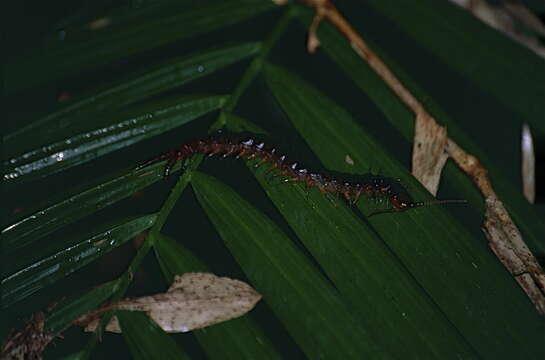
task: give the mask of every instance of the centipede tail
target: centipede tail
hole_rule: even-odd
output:
[[[169,176],[172,169],[176,162],[185,160],[196,154],[202,154],[208,157],[219,155],[223,158],[232,156],[236,158],[259,159],[254,165],[256,168],[269,163],[266,173],[273,177],[285,177],[280,183],[295,182],[302,182],[308,190],[315,186],[320,192],[328,197],[335,197],[342,196],[351,207],[358,202],[362,195],[369,199],[377,198],[381,201],[385,199],[390,203],[390,208],[371,212],[370,216],[386,213],[400,212],[419,207],[442,204],[459,203],[465,203],[467,200],[437,200],[418,202],[414,202],[399,180],[371,174],[360,175],[357,180],[351,180],[331,177],[312,172],[295,162],[289,162],[286,155],[279,155],[276,148],[266,146],[265,142],[259,141],[252,136],[239,140],[224,136],[214,136],[207,138],[193,141],[183,144],[175,150],[168,151],[137,166],[136,171],[158,162],[167,160],[164,172],[165,178]]]

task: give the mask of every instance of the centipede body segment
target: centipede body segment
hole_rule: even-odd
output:
[[[248,159],[258,158],[256,167],[266,164],[270,164],[268,171],[275,171],[277,176],[284,176],[284,182],[302,182],[309,189],[315,186],[321,193],[342,196],[353,206],[362,196],[369,198],[387,198],[392,208],[373,212],[371,215],[388,212],[398,212],[413,208],[437,204],[466,202],[463,200],[439,200],[424,202],[414,202],[408,193],[398,180],[378,175],[366,174],[359,176],[357,180],[342,179],[313,172],[301,166],[296,162],[289,161],[286,155],[280,154],[275,147],[270,146],[252,136],[237,139],[232,136],[224,136],[220,135],[192,141],[181,145],[177,148],[164,153],[138,166],[137,170],[157,162],[167,160],[163,176],[168,177],[176,162],[185,160],[197,154],[202,154],[210,156],[220,155],[224,158],[231,156]]]

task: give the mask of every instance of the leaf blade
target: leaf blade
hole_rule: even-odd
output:
[[[207,3],[203,6],[198,2],[186,1],[173,6],[152,8],[134,19],[122,23],[117,26],[111,26],[100,32],[88,32],[80,38],[75,38],[42,54],[12,61],[6,65],[5,90],[9,93],[13,93],[79,72],[99,67],[137,53],[153,49],[177,40],[187,39],[212,30],[226,27],[243,21],[274,7],[274,4],[265,1],[245,0],[224,0]]]
[[[117,120],[119,115],[115,114],[101,127],[75,135],[67,135],[63,139],[15,156],[3,162],[6,169],[3,179],[8,184],[15,181],[31,181],[69,168],[92,160],[113,151],[126,147],[150,137],[154,136],[196,119],[203,115],[220,108],[226,100],[227,96],[204,96],[200,97],[191,97],[182,101],[171,99],[152,104],[148,104],[137,109],[130,111],[130,115],[122,115],[122,120]]]
[[[346,303],[352,311],[353,317],[371,329],[381,348],[386,349],[396,358],[476,358],[476,354],[440,310],[423,291],[379,237],[367,226],[341,201],[328,199],[317,190],[307,190],[303,184],[272,184],[267,179],[267,169],[256,170],[254,161],[247,161],[248,166],[278,210],[333,283]],[[228,127],[237,131],[245,131],[247,122],[235,117],[229,117]]]
[[[369,5],[379,14],[394,21],[410,38],[453,68],[467,77],[485,92],[493,93],[502,103],[516,111],[526,121],[545,133],[545,123],[539,120],[545,116],[545,109],[541,104],[545,92],[541,84],[545,83],[545,71],[543,71],[543,59],[522,46],[508,39],[502,34],[486,25],[453,4],[424,1],[415,6],[405,4],[392,6],[394,2],[370,1]],[[445,42],[446,37],[455,41]],[[464,50],[453,51],[453,47]],[[448,21],[438,20],[448,18]],[[484,42],[488,46],[481,46]]]
[[[376,358],[390,358],[389,354],[377,348],[369,333],[359,325],[355,323],[344,304],[331,287],[296,249],[287,237],[281,233],[275,225],[230,189],[216,180],[201,173],[193,173],[192,183],[198,199],[227,245],[257,290],[261,293],[303,351],[310,357],[318,357],[339,356],[344,358],[361,357],[364,353]],[[304,315],[300,310],[305,308]],[[268,270],[263,271],[264,265]],[[317,333],[314,329],[321,329]]]
[[[123,244],[139,233],[151,227],[155,220],[156,214],[144,216],[112,226],[91,235],[87,235],[75,245],[28,265],[16,272],[3,278],[1,282],[2,286],[2,310],[13,304],[48,286],[84,266],[111,250]]]
[[[64,137],[68,137],[66,126],[71,128],[77,124],[83,122],[99,114],[102,116],[129,104],[135,103],[151,96],[182,85],[208,75],[255,54],[260,50],[260,43],[243,43],[232,46],[225,46],[197,52],[180,58],[170,60],[165,64],[161,64],[117,82],[107,87],[85,95],[78,99],[70,102],[54,112],[31,123],[24,127],[4,136],[4,145],[8,155],[5,157],[10,157],[33,148],[47,145],[46,139],[59,138],[59,134],[65,134]]]
[[[116,311],[116,315],[122,329],[123,336],[132,354],[135,359],[190,359],[178,346],[175,341],[142,312],[122,311]]]
[[[245,316],[202,330],[193,332],[210,358],[249,359],[261,358],[266,359],[276,359],[281,358],[261,329],[250,317]],[[172,238],[159,234],[155,242],[154,251],[166,278],[171,282],[175,275],[190,272],[208,272],[207,267],[202,263],[188,250]]]
[[[119,284],[119,280],[115,280],[97,287],[82,295],[78,295],[65,300],[55,306],[55,308],[49,313],[46,316],[44,327],[45,332],[60,332],[68,325],[82,315],[98,307],[115,293]]]
[[[373,49],[394,72],[401,81],[417,98],[422,99],[429,110],[440,122],[446,126],[450,135],[454,139],[468,151],[477,157],[482,164],[487,168],[493,181],[495,190],[500,197],[530,246],[536,254],[545,254],[545,244],[540,240],[545,232],[545,225],[536,212],[522,195],[517,184],[513,183],[510,179],[512,172],[506,171],[502,166],[507,161],[518,161],[518,157],[513,154],[513,159],[507,160],[503,157],[491,156],[489,151],[483,145],[488,137],[482,137],[476,143],[461,126],[459,118],[455,118],[446,112],[433,95],[420,86],[417,79],[403,68],[401,63],[391,56],[377,44],[368,42]],[[329,24],[324,24],[319,29],[319,35],[322,46],[326,53],[377,106],[383,113],[385,117],[405,138],[408,142],[412,142],[414,127],[413,115],[398,98],[378,76],[375,72],[371,70],[355,52],[340,33]],[[446,185],[454,189],[454,193],[459,193],[472,204],[479,204],[482,200],[482,196],[464,174],[448,162],[443,172]],[[298,14],[303,23],[309,24],[311,20],[311,14],[307,11],[300,10]],[[473,217],[481,216],[482,206],[473,206],[467,210],[473,212]],[[369,121],[364,125],[368,128],[373,127],[373,122]],[[460,50],[462,54],[469,50]]]
[[[3,229],[1,242],[4,253],[8,255],[22,248],[27,247],[49,234],[86,216],[98,211],[127,197],[141,189],[163,179],[164,161],[137,171],[133,171],[98,184],[84,190],[72,190],[67,192],[74,194],[50,205],[18,220]],[[172,171],[180,170],[180,164],[176,164]]]
[[[487,356],[500,356],[510,352],[524,353],[531,358],[539,352],[538,340],[533,332],[528,332],[527,323],[533,323],[532,327],[539,328],[543,326],[529,301],[492,254],[480,244],[479,239],[482,235],[479,228],[473,232],[463,228],[440,207],[428,207],[402,213],[379,216],[368,219],[371,225],[395,253],[415,278],[478,352]],[[369,154],[373,154],[381,163],[386,174],[396,174],[404,184],[409,184],[419,200],[431,197],[415,179],[356,124],[347,112],[294,75],[269,64],[265,69],[266,78],[273,92],[284,110],[315,153],[329,169],[344,172],[365,172],[370,166]],[[354,165],[344,162],[345,155],[352,157]],[[358,207],[363,211],[367,211],[363,201],[358,201]],[[508,315],[504,312],[507,307],[513,309]],[[500,318],[493,314],[500,312],[505,315]],[[477,324],[475,316],[480,316]],[[412,237],[408,243],[406,237]],[[502,296],[495,295],[500,291]]]

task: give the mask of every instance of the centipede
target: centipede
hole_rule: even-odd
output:
[[[298,182],[304,184],[307,190],[315,187],[323,194],[343,198],[353,207],[362,197],[370,199],[385,199],[391,207],[371,212],[368,216],[384,213],[399,212],[426,206],[455,203],[466,203],[466,200],[444,200],[414,201],[399,179],[390,178],[376,174],[369,173],[358,175],[356,180],[353,176],[337,176],[325,175],[308,169],[297,162],[289,160],[286,155],[253,134],[246,135],[236,134],[216,134],[208,137],[192,140],[138,165],[135,170],[139,170],[158,162],[166,161],[163,176],[168,178],[174,166],[178,161],[182,162],[198,154],[202,154],[208,157],[219,156],[223,158],[233,157],[246,160],[257,159],[254,168],[269,164],[267,172],[271,172],[276,177],[281,177],[283,182]]]

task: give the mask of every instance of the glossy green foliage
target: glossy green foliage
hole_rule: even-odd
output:
[[[279,359],[280,357],[258,324],[250,317],[242,317],[211,327],[196,331],[195,335],[205,351],[210,358],[241,359],[252,359],[258,357],[262,359]],[[174,239],[161,235],[155,244],[154,249],[155,253],[165,277],[171,282],[176,274],[182,274],[188,272],[210,272],[208,268],[189,251]]]
[[[483,238],[481,232],[463,228],[441,207],[427,207],[408,212],[369,218],[369,223],[375,232],[397,256],[412,276],[426,289],[429,296],[465,335],[474,348],[477,344],[485,357],[499,356],[509,351],[520,353],[527,350],[527,343],[532,340],[537,348],[541,335],[534,336],[529,329],[540,326],[541,320],[535,318],[534,310],[528,307],[528,300],[519,290],[518,286],[498,263],[497,259],[492,253],[483,252],[479,240]],[[274,94],[301,134],[328,168],[347,173],[362,173],[370,166],[368,154],[376,154],[386,174],[398,174],[402,182],[410,185],[415,199],[426,199],[426,191],[390,156],[372,139],[356,126],[350,115],[296,77],[270,65],[265,72]],[[507,307],[520,309],[512,312],[516,317],[508,320],[494,315]],[[364,213],[368,207],[363,200],[357,205]],[[459,276],[467,280],[462,283],[450,281]],[[374,257],[384,263],[385,254]],[[527,334],[518,338],[518,347],[513,343],[517,341],[516,335]],[[429,314],[422,313],[421,319],[429,318]],[[385,272],[381,272],[381,281],[385,280]],[[489,333],[490,328],[503,329]],[[353,162],[343,161],[348,155]],[[400,293],[408,294],[408,290],[399,290]],[[334,128],[330,119],[336,119]],[[498,297],[500,290],[505,292]],[[493,306],[497,311],[490,311]],[[324,220],[315,222],[323,224]],[[327,218],[335,218],[332,214]]]
[[[382,349],[387,349],[396,357],[407,356],[413,358],[471,358],[475,356],[473,351],[446,320],[427,295],[422,293],[419,286],[372,228],[360,220],[344,202],[338,199],[332,200],[315,190],[308,191],[303,185],[286,184],[276,186],[268,181],[264,170],[254,170],[256,176],[270,198],[303,243],[352,309],[354,317],[365,323]],[[250,169],[254,169],[255,161],[247,163]],[[319,121],[327,117],[313,118]],[[297,84],[297,89],[301,89],[301,84]],[[388,323],[384,322],[385,317],[389,319]],[[298,104],[304,108],[305,104]],[[323,102],[325,106],[331,105]]]
[[[14,60],[6,64],[6,72],[5,85],[9,92],[21,91],[29,87],[53,81],[57,78],[72,75],[83,70],[89,70],[127,57],[134,54],[156,48],[163,45],[186,38],[190,38],[243,21],[273,7],[272,3],[256,0],[230,0],[209,2],[203,6],[197,1],[172,2],[141,12],[118,17],[106,18],[112,25],[95,31],[92,27],[69,35],[65,41],[60,42],[46,51],[39,51],[35,56]]]
[[[4,229],[2,233],[3,240],[3,254],[8,255],[19,249],[30,245],[41,238],[65,226],[131,195],[145,187],[162,179],[164,164],[158,164],[136,172],[131,172],[91,187],[79,192],[26,217]],[[175,170],[180,169],[176,166]]]
[[[75,142],[68,137],[77,132],[82,132],[89,128],[88,122],[92,116],[96,117],[106,112],[111,112],[162,92],[167,91],[215,72],[245,58],[252,56],[259,50],[259,43],[246,43],[244,44],[213,49],[176,59],[118,81],[88,94],[81,95],[79,99],[71,99],[65,104],[61,104],[58,110],[4,137],[4,144],[9,151],[7,156],[12,158],[9,163],[11,167],[19,162],[18,158],[23,158],[28,161],[29,156],[37,156],[45,151],[31,148],[47,144],[59,139],[63,139],[67,145]],[[113,119],[105,124],[113,130],[120,125]],[[189,113],[190,104],[185,104],[185,111]],[[110,135],[111,131],[103,131],[103,135]],[[97,119],[94,119],[93,123],[103,123]],[[196,108],[197,103],[191,104]],[[89,129],[95,131],[99,129]]]
[[[66,339],[55,340],[56,353],[82,360],[106,354],[116,358],[121,347],[137,358],[275,359],[279,358],[372,359],[543,359],[545,324],[526,296],[488,247],[481,230],[482,198],[469,179],[450,163],[446,166],[439,197],[468,199],[468,205],[433,206],[369,217],[371,211],[389,206],[386,199],[362,199],[355,205],[274,175],[266,163],[256,168],[257,159],[206,160],[202,155],[176,163],[170,178],[162,181],[166,160],[135,171],[136,166],[192,139],[205,137],[218,131],[250,133],[306,169],[343,178],[373,172],[399,180],[416,201],[434,198],[409,174],[414,116],[329,23],[318,26],[321,49],[312,57],[305,52],[304,41],[313,12],[298,3],[278,8],[272,1],[238,0],[201,2],[159,0],[133,7],[128,5],[89,6],[89,14],[74,13],[57,21],[65,26],[66,40],[54,40],[55,33],[45,35],[40,49],[7,59],[5,82],[9,130],[4,136],[5,217],[1,237],[2,335],[31,312],[44,310],[51,299],[60,300],[46,315],[45,331],[65,331]],[[459,144],[479,157],[526,240],[537,255],[544,255],[545,224],[520,194],[518,180],[518,129],[523,121],[542,132],[544,62],[447,2],[411,2],[390,0],[335,4],[412,93],[416,95]],[[245,280],[264,297],[249,315],[188,334],[167,335],[142,313],[116,312],[123,330],[122,337],[100,331],[87,335],[69,327],[79,316],[109,301],[163,291],[177,274],[199,271]],[[53,99],[66,92],[71,98],[39,107],[39,100]],[[82,285],[83,277],[100,279],[98,288]],[[78,336],[87,343],[76,348],[68,346]],[[102,327],[114,313],[108,311],[102,320]],[[100,272],[94,262],[102,256]]]
[[[423,1],[419,6],[413,6],[407,2],[398,3],[373,0],[368,2],[371,9],[382,15],[389,21],[394,21],[399,28],[418,45],[459,73],[470,78],[482,91],[492,93],[502,105],[514,110],[520,118],[545,133],[545,123],[541,120],[545,114],[541,103],[545,92],[542,85],[545,81],[542,59],[532,54],[530,50],[510,41],[496,31],[482,25],[480,21],[467,15],[463,10],[446,3],[437,4],[432,0]],[[418,23],[411,20],[415,18],[419,18]],[[484,120],[490,124],[489,119]],[[431,27],[434,31],[430,32]]]
[[[139,312],[121,311],[117,311],[116,315],[118,319],[125,339],[132,356],[135,359],[190,359],[183,353],[174,340],[143,313]]]
[[[335,290],[294,245],[273,223],[233,191],[214,179],[199,173],[194,173],[192,183],[200,203],[231,252],[243,268],[246,274],[255,285],[305,353],[311,358],[321,358],[369,356],[375,358],[390,358],[387,352],[383,352],[373,344],[370,335],[353,317]],[[283,290],[279,294],[277,286],[281,286]],[[311,314],[321,314],[318,316],[308,316]]]
[[[46,331],[56,332],[60,331],[80,316],[96,308],[112,296],[118,290],[119,281],[113,281],[102,285],[82,295],[79,294],[64,300],[56,305],[48,315],[45,321],[45,327]]]
[[[21,269],[2,279],[2,310],[23,299],[61,279],[129,240],[138,234],[152,226],[156,215],[148,215],[136,219],[123,222],[106,228],[96,233],[83,236],[71,245],[60,251],[38,260],[30,264],[16,264],[12,267]]]
[[[495,189],[525,236],[530,247],[539,254],[545,254],[545,243],[539,238],[545,231],[545,224],[521,193],[518,178],[512,179],[512,173],[505,165],[505,156],[491,156],[490,148],[505,147],[492,136],[484,136],[474,140],[464,126],[474,127],[475,122],[466,123],[466,119],[453,114],[448,114],[439,103],[427,101],[428,110],[443,124],[447,126],[449,134],[465,149],[479,158],[493,176]],[[319,34],[324,51],[376,105],[384,115],[385,119],[402,134],[407,141],[411,141],[414,129],[413,115],[370,67],[362,64],[360,58],[343,39],[342,35],[329,24],[324,24],[320,29]],[[528,98],[535,104],[540,102],[539,98],[545,96],[545,92],[540,84],[545,80],[531,81],[517,75],[516,79],[510,79],[508,83],[517,85],[501,86],[508,82],[503,76],[491,78],[489,86],[502,97],[512,97],[506,105],[515,107],[522,112],[528,109],[532,112],[521,119],[539,129],[543,122],[535,120],[545,117],[545,111],[542,106],[527,106]],[[531,72],[538,77],[545,76],[543,71],[528,70],[538,68],[540,60],[532,56],[516,56],[525,51],[504,40],[499,47],[485,52],[487,61],[481,60],[487,72],[492,71],[498,74],[505,72],[505,67],[515,63],[522,72],[527,72],[526,78]],[[403,68],[403,64],[387,53],[381,45],[371,42],[373,48],[401,80],[410,91],[421,99],[433,99],[433,94],[417,83],[418,79]],[[482,210],[479,204],[481,196],[451,163],[445,169],[444,180],[475,205],[470,210],[477,217]],[[456,31],[456,36],[461,37],[467,46],[483,48],[470,39],[471,35]],[[302,9],[297,13],[304,24],[308,24],[311,18],[311,13]],[[512,96],[511,89],[523,87],[529,88],[524,97]],[[508,154],[510,162],[519,163],[520,154],[512,147]],[[487,29],[482,29],[483,36],[497,42],[497,34]],[[445,42],[436,40],[431,44],[433,49],[448,53],[443,47]],[[464,69],[473,62],[464,57],[458,60],[459,66]],[[484,123],[489,121],[490,115],[475,113],[471,117],[480,116]],[[454,36],[449,33],[450,29],[440,24],[445,37]],[[476,79],[482,81],[483,73],[473,70]],[[474,20],[463,17],[464,24],[470,23],[474,27]],[[512,131],[516,124],[506,124],[506,131]],[[529,64],[522,65],[517,62],[522,58]],[[487,56],[493,56],[501,61],[493,61]],[[419,10],[428,13],[428,8]],[[427,42],[434,40],[426,37]],[[366,127],[372,127],[373,121]],[[417,37],[418,42],[424,38]],[[485,56],[480,50],[478,54]],[[489,126],[495,126],[492,122]]]
[[[222,96],[200,96],[186,99],[174,98],[154,104],[148,104],[121,114],[116,113],[108,118],[97,119],[94,123],[102,126],[71,136],[69,135],[58,141],[51,141],[48,145],[39,147],[14,157],[5,162],[6,171],[3,180],[8,182],[20,180],[29,181],[61,171],[105,155],[113,151],[126,147],[153,136],[158,135],[197,118],[222,106],[226,98]],[[41,133],[39,127],[35,130],[31,126],[29,131]],[[87,117],[86,121],[93,120]],[[47,139],[47,133],[43,138]]]

